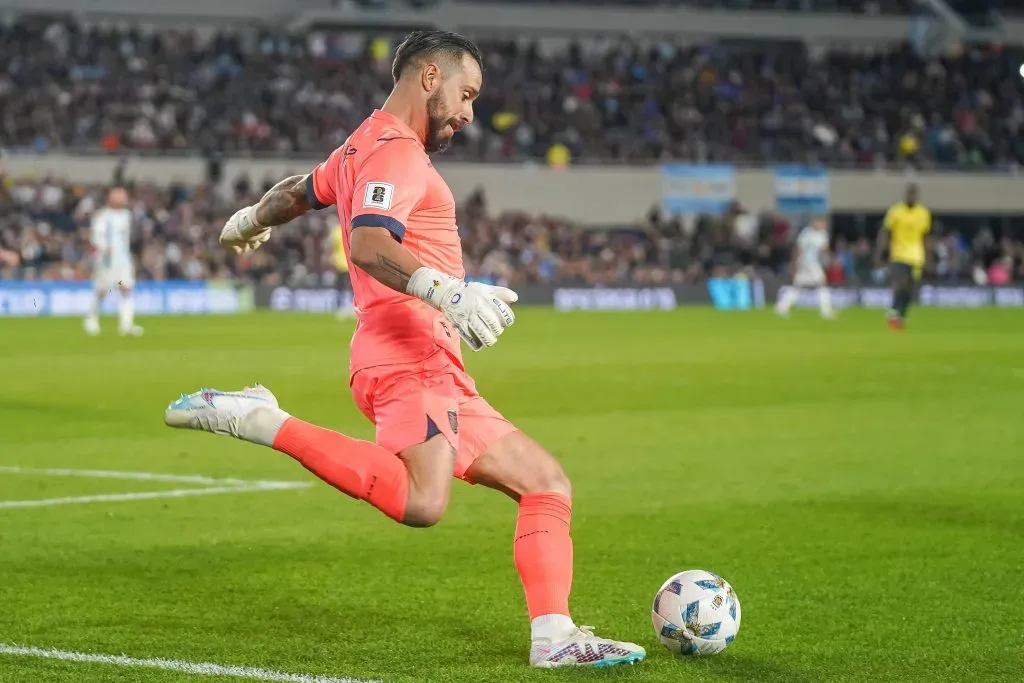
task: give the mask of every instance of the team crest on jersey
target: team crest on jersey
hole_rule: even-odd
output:
[[[384,210],[390,210],[393,202],[394,186],[393,184],[377,181],[371,181],[366,186],[364,198],[363,207]]]

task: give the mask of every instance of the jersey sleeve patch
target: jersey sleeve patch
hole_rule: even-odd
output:
[[[371,181],[366,184],[362,207],[386,211],[391,209],[394,197],[394,184],[378,181]]]

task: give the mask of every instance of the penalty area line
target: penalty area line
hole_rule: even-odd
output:
[[[159,669],[200,676],[212,676],[231,677],[262,681],[269,681],[289,683],[380,683],[382,681],[289,673],[258,668],[224,665],[157,658],[142,659],[119,655],[93,654],[55,649],[48,649],[0,643],[0,655],[23,656],[81,663],[99,663],[127,667],[137,667]]]
[[[128,493],[108,494],[40,499],[32,500],[0,501],[0,508],[25,508],[75,504],[134,501],[164,498],[177,498],[193,496],[268,491],[307,488],[311,484],[303,482],[255,482],[247,486],[229,486]]]
[[[133,472],[106,470],[74,469],[60,468],[38,468],[14,466],[0,466],[0,473],[35,475],[41,476],[99,478],[198,484],[203,485],[247,485],[255,482],[232,478],[217,478],[199,475],[180,475],[146,472]]]
[[[145,472],[132,472],[105,470],[89,470],[21,467],[17,466],[0,466],[0,474],[128,480],[193,484],[195,488],[179,488],[171,490],[89,495],[28,500],[12,500],[0,501],[0,509],[11,508],[30,508],[74,504],[118,502],[209,495],[309,488],[312,483],[297,481],[253,481],[234,478],[216,478],[199,475],[179,475]]]

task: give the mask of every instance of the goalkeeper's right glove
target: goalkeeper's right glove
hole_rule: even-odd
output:
[[[412,274],[406,292],[443,312],[461,337],[474,352],[483,348],[493,346],[503,331],[514,323],[515,316],[509,305],[518,301],[518,295],[510,289],[473,282],[468,283],[430,268],[421,267]]]
[[[242,254],[257,249],[270,238],[271,227],[258,224],[255,218],[257,204],[239,210],[229,218],[221,232],[219,240],[223,247],[234,250],[236,254]]]

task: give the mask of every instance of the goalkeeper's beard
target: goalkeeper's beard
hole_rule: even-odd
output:
[[[449,145],[454,134],[445,136],[444,130],[446,126],[451,125],[454,132],[457,122],[446,114],[442,101],[442,93],[440,89],[428,98],[427,105],[428,129],[424,146],[427,153],[431,154],[444,151]]]

